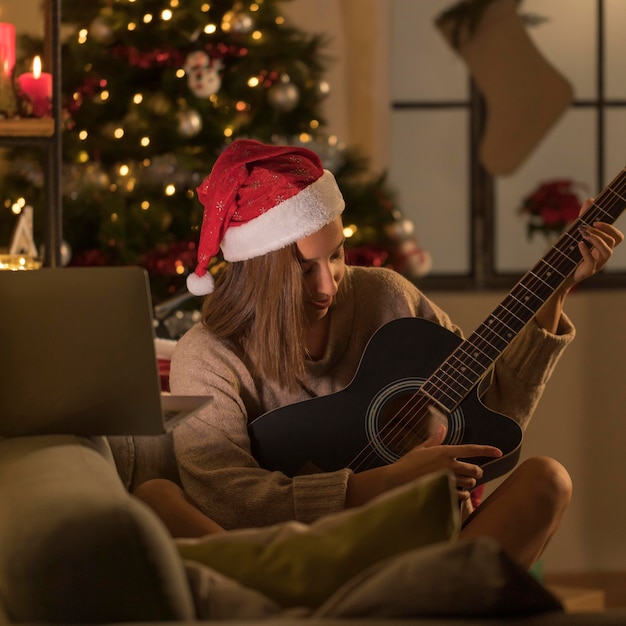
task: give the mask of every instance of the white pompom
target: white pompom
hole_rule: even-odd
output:
[[[189,274],[186,280],[187,287],[190,293],[197,296],[203,296],[213,292],[214,286],[214,281],[212,276],[209,271],[201,277],[194,273]]]

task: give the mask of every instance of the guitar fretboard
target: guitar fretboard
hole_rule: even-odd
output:
[[[510,291],[502,302],[472,334],[464,341],[457,348],[428,379],[421,388],[421,392],[434,399],[450,412],[454,411],[471,390],[476,386],[506,348],[578,265],[583,258],[577,244],[582,241],[581,226],[590,225],[597,221],[612,223],[619,217],[626,207],[626,170],[622,170],[608,186],[595,198],[593,203],[557,240],[546,254],[532,269],[528,271]]]

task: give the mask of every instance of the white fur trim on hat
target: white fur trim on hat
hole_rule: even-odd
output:
[[[192,295],[203,296],[213,292],[215,284],[213,277],[208,270],[202,277],[195,273],[191,273],[187,276],[186,281],[187,288]]]
[[[242,261],[280,249],[297,241],[317,231],[322,228],[343,212],[345,203],[332,172],[325,170],[322,176],[295,195],[280,203],[254,219],[240,225],[231,225],[224,234],[221,246],[225,261]]]

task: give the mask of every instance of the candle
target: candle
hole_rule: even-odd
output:
[[[18,82],[20,90],[31,102],[33,115],[37,117],[44,117],[50,114],[51,110],[52,82],[52,74],[41,71],[41,61],[39,56],[35,56],[33,63],[33,72],[21,74],[18,78]]]
[[[15,26],[9,23],[0,23],[0,67],[5,78],[10,78],[14,69],[16,53]]]

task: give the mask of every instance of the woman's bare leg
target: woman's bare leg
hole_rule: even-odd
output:
[[[481,536],[489,536],[497,540],[503,549],[515,560],[526,568],[530,568],[543,552],[550,539],[559,526],[571,499],[572,487],[570,476],[562,465],[549,457],[536,457],[527,460],[518,466],[509,476],[478,508],[467,520],[459,536],[466,538]]]
[[[201,512],[178,485],[171,481],[164,479],[152,479],[138,486],[133,494],[149,506],[161,518],[173,537],[198,537],[224,531],[222,527]]]

